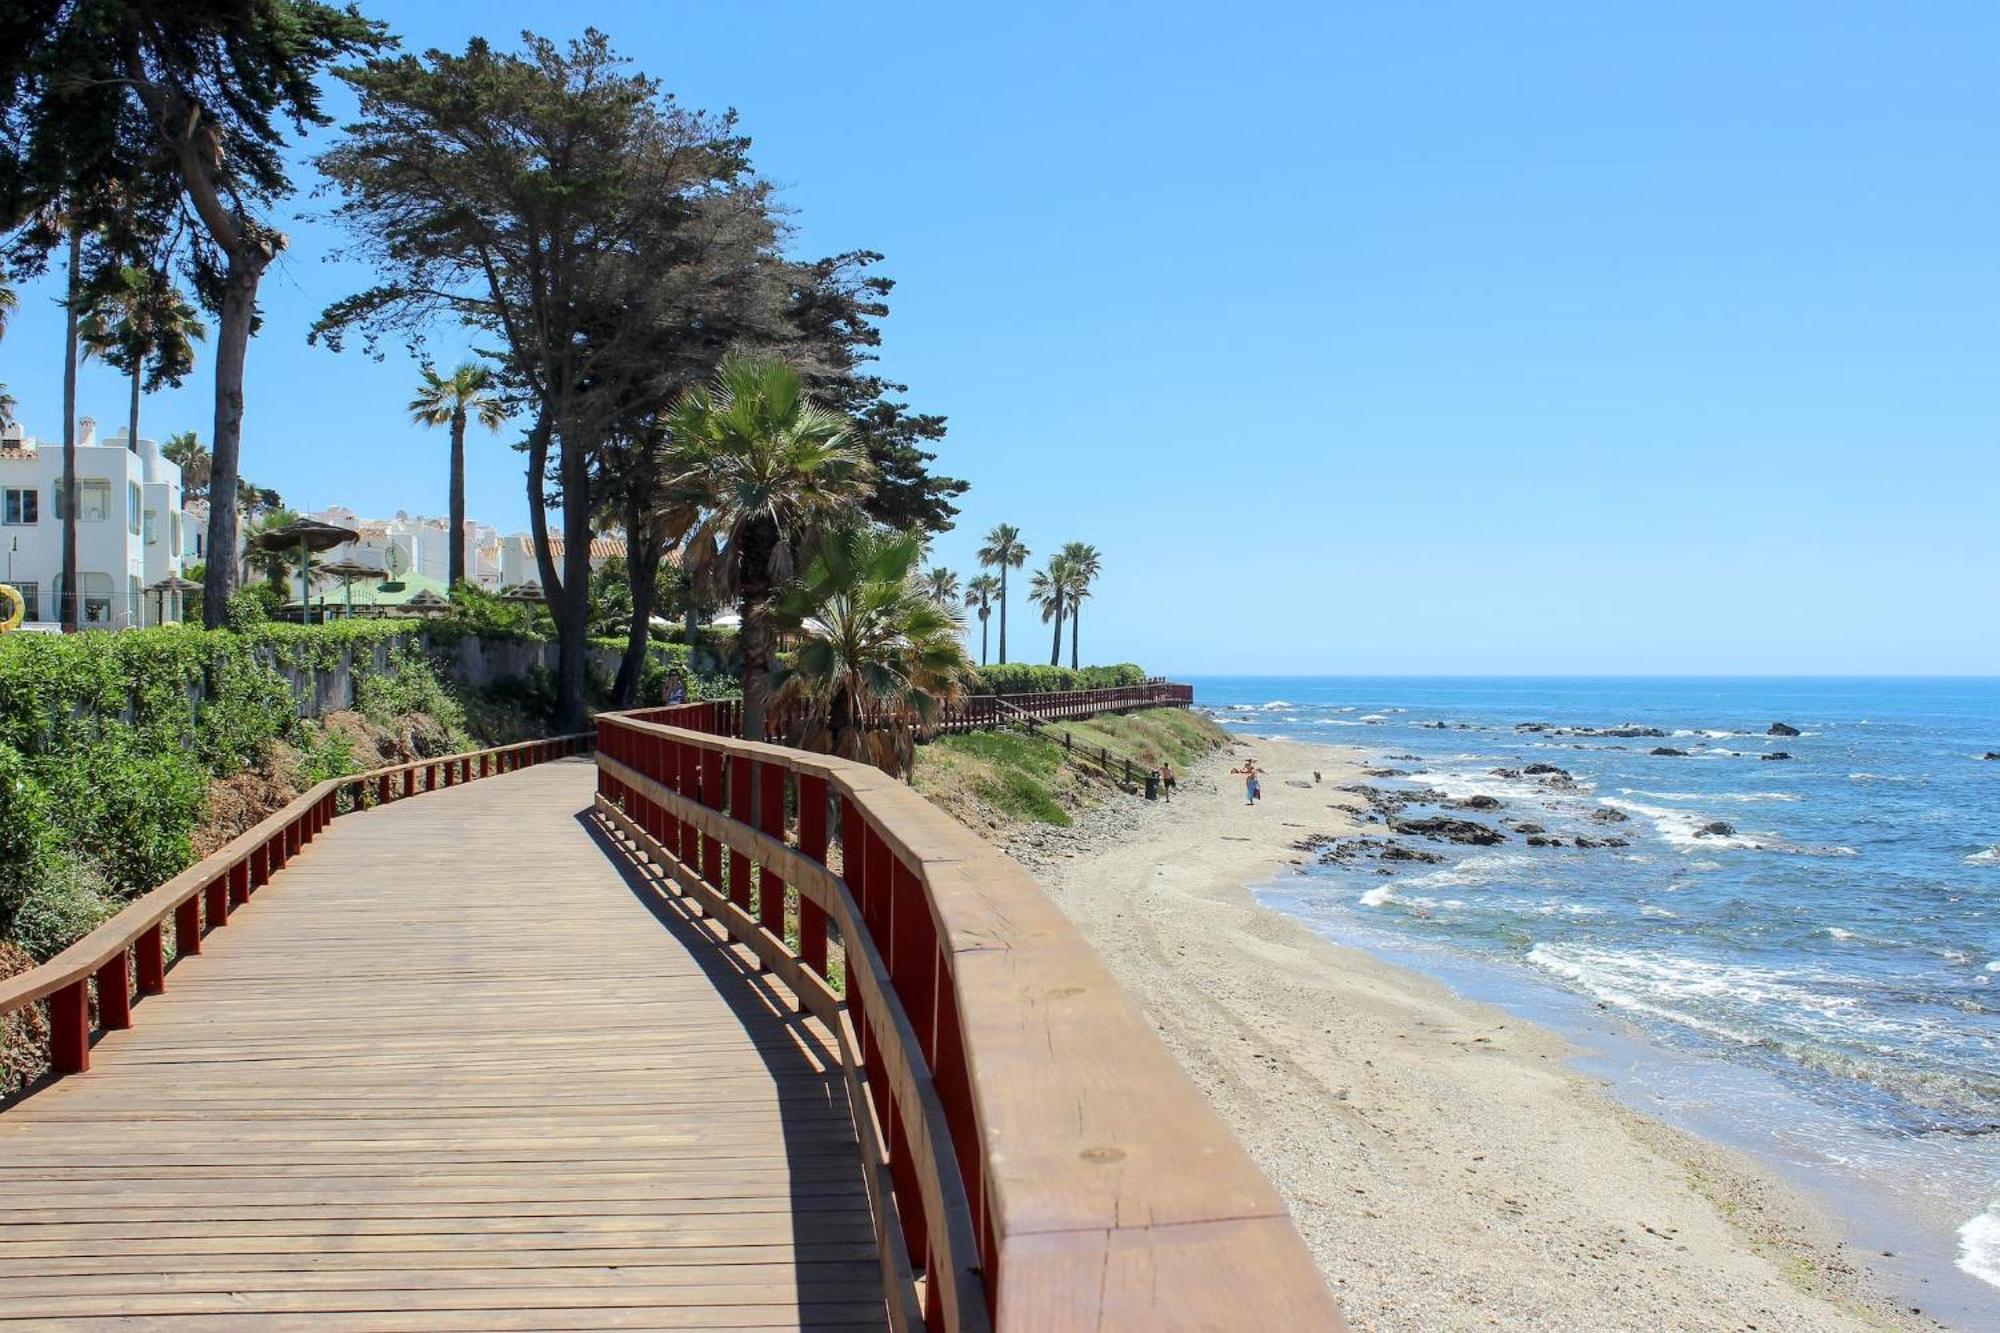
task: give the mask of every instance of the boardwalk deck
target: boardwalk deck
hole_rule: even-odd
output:
[[[881,1274],[843,1085],[799,1020],[696,928],[634,889],[586,823],[595,770],[583,760],[552,764],[339,819],[169,978],[168,993],[144,1000],[142,1022],[100,1040],[89,1076],[63,1080],[0,1114],[0,1328],[48,1325],[479,1329],[881,1327]]]

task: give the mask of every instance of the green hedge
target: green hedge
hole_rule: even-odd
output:
[[[209,781],[262,763],[280,739],[300,746],[313,779],[344,769],[344,751],[325,744],[300,721],[293,689],[279,665],[303,671],[331,668],[352,647],[355,686],[366,712],[402,712],[405,704],[451,711],[427,659],[412,647],[397,648],[386,672],[376,670],[374,646],[409,634],[409,624],[355,621],[318,626],[256,624],[240,632],[180,627],[70,635],[17,634],[0,637],[0,938],[12,938],[38,957],[49,956],[119,901],[165,880],[192,862],[192,835],[204,813]]]
[[[1129,663],[1073,669],[1065,667],[1019,663],[1008,663],[977,668],[973,692],[979,694],[1005,694],[1109,688],[1142,684],[1147,674],[1138,665]]]

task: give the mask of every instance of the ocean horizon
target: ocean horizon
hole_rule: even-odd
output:
[[[1365,756],[1380,835],[1306,854],[1304,866],[1259,888],[1259,898],[1338,943],[1362,948],[1569,1035],[1588,1053],[1580,1062],[1640,1109],[1760,1158],[1821,1202],[1915,1306],[1972,1328],[1989,1319],[2000,1300],[2000,760],[2000,676],[1195,676],[1196,702],[1236,734],[1351,746]],[[1391,834],[1389,820],[1459,819],[1463,843]],[[1379,856],[1390,843],[1419,852],[1421,860]]]

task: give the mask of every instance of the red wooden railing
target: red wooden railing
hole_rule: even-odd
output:
[[[50,1070],[63,1075],[89,1069],[92,1001],[102,1030],[130,1028],[137,998],[165,991],[168,975],[167,931],[171,928],[174,958],[200,954],[204,937],[228,924],[232,910],[245,903],[339,814],[585,752],[595,743],[594,731],[394,765],[321,782],[212,855],[139,898],[48,962],[0,983],[0,1021],[36,1002],[46,1003]]]
[[[900,1328],[983,1329],[1340,1328],[1338,1312],[1281,1202],[1062,914],[1017,866],[895,779],[863,764],[719,735],[729,715],[711,705],[598,717],[599,817],[663,889],[686,898],[761,961],[833,1035],[854,1110],[894,1324]]]

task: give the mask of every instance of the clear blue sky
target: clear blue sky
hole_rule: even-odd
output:
[[[898,284],[884,367],[954,425],[941,465],[975,484],[939,558],[969,574],[976,535],[1000,519],[1019,524],[1038,557],[1071,538],[1097,543],[1107,568],[1084,622],[1086,655],[1184,672],[1993,673],[2000,656],[1993,580],[1999,567],[2000,86],[1991,73],[2000,15],[1992,5],[1688,4],[1650,15],[1598,4],[967,6],[683,5],[610,2],[588,8],[624,51],[697,106],[740,108],[760,165],[798,211],[801,252],[879,248]],[[442,511],[445,442],[403,421],[412,368],[304,346],[306,322],[358,278],[322,261],[331,233],[307,221],[266,289],[266,329],[251,349],[245,473],[308,505]],[[29,293],[0,363],[31,432],[59,435],[59,321],[45,291]],[[417,47],[553,27],[547,4],[363,2]],[[471,512],[510,530],[526,522],[517,454],[481,439],[472,453]],[[206,374],[148,405],[149,434],[211,424]],[[123,392],[97,367],[86,372],[84,408],[115,427]],[[1019,603],[1014,650],[1047,653],[1047,632]]]

